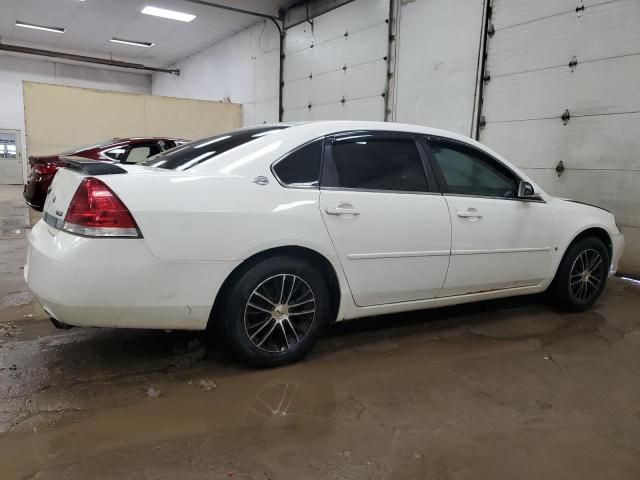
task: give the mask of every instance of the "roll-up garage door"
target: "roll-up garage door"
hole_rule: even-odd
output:
[[[480,139],[523,169],[549,193],[597,204],[614,211],[619,225],[627,227],[628,250],[640,248],[640,88],[640,0],[493,0],[489,22]],[[640,274],[640,262],[628,255],[626,268]]]
[[[351,119],[384,120],[389,28],[389,0],[356,0],[313,19],[312,24],[304,22],[286,30],[283,71],[283,121],[331,119]]]

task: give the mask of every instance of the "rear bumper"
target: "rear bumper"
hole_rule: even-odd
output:
[[[227,275],[234,269],[238,262],[164,262],[153,257],[144,239],[90,238],[76,236],[53,228],[40,220],[33,228],[29,238],[29,248],[24,273],[26,282],[46,311],[54,318],[63,323],[76,326],[201,330],[206,327],[215,296]]]
[[[618,268],[619,261],[623,253],[625,245],[625,240],[623,234],[620,234],[612,236],[612,254],[611,265],[609,273],[609,277],[613,276],[617,272]]]

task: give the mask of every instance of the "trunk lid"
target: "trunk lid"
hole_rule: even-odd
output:
[[[71,201],[82,180],[88,176],[96,176],[112,174],[127,174],[126,170],[114,164],[91,160],[81,157],[64,157],[60,159],[61,165],[66,168],[60,168],[54,178],[48,190],[43,210],[45,219],[48,224],[58,227],[59,223],[63,221]]]
[[[64,168],[60,168],[56,174],[49,188],[43,209],[44,219],[50,226],[60,229],[63,223],[72,200],[82,181],[87,177],[96,177],[108,185],[110,177],[128,173],[142,175],[157,174],[163,171],[159,169],[135,165],[121,165],[78,157],[63,157],[61,161]]]
[[[43,209],[45,220],[49,225],[55,226],[59,222],[63,222],[70,203],[80,183],[88,175],[83,172],[66,168],[60,168],[50,185]]]

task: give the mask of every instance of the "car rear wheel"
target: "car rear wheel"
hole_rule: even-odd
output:
[[[321,335],[331,318],[330,298],[327,286],[320,272],[306,261],[294,257],[278,256],[261,261],[242,273],[232,288],[223,308],[223,318],[226,337],[231,349],[238,358],[252,365],[260,367],[271,367],[293,362],[306,354]]]
[[[561,263],[551,288],[551,292],[560,306],[571,311],[582,311],[592,306],[599,297],[604,289],[608,274],[608,269],[610,261],[607,249],[600,239],[593,237],[589,237],[581,240],[570,247]]]

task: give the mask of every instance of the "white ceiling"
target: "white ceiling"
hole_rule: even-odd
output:
[[[153,66],[168,66],[260,20],[256,17],[180,0],[0,0],[0,38],[2,42],[81,54],[112,58],[117,60],[132,61]],[[276,16],[278,7],[287,2],[283,0],[214,0],[218,3]],[[197,18],[188,23],[141,14],[141,10],[148,5],[194,14]],[[33,24],[67,28],[66,32],[61,34],[15,27],[16,20]],[[116,44],[109,41],[112,37],[155,43],[154,47],[148,48]],[[272,24],[265,28],[276,28]]]

